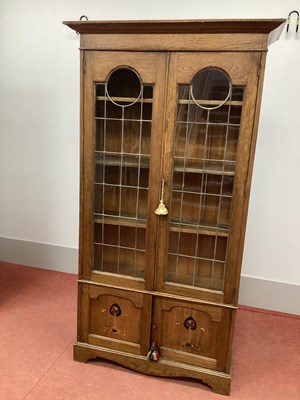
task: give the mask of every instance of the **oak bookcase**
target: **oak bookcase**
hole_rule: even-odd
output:
[[[215,392],[226,394],[230,392],[232,346],[249,197],[266,55],[268,44],[277,39],[282,29],[284,20],[102,21],[63,22],[80,34],[81,72],[81,150],[78,338],[74,348],[74,359],[81,361],[99,357],[113,361],[146,374],[197,378],[210,385]],[[161,354],[158,362],[150,361],[147,355],[153,341]]]

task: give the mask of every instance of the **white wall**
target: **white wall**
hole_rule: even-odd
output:
[[[300,284],[300,259],[298,252],[300,245],[300,124],[299,116],[300,112],[300,31],[296,40],[295,34],[283,34],[280,41],[275,43],[270,47],[268,55],[257,146],[248,221],[243,268],[243,274],[288,283]]]
[[[101,0],[53,0],[49,1],[27,0],[0,0],[0,47],[1,51],[0,80],[0,237],[19,239],[77,249],[78,225],[79,109],[79,40],[75,33],[61,24],[61,20],[76,20],[84,13],[91,19],[138,19],[239,18],[285,18],[291,10],[299,8],[299,0],[254,0],[250,1],[232,0],[222,1],[202,0],[154,0],[147,2],[139,0]],[[300,264],[298,250],[300,243],[300,151],[299,105],[300,79],[300,30],[297,37],[294,33],[296,24],[292,24],[289,36],[284,33],[280,41],[272,45],[269,50],[250,206],[243,267],[243,275],[275,281],[300,285]]]

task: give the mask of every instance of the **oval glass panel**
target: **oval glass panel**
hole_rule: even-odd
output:
[[[128,68],[119,68],[111,73],[108,79],[107,86],[107,95],[112,102],[117,105],[123,107],[127,107],[132,105],[136,103],[141,96],[142,88],[141,82],[137,74],[132,70]]]
[[[216,68],[208,68],[203,70],[196,74],[191,83],[190,88],[191,97],[196,104],[203,109],[212,110],[220,107],[224,104],[230,99],[232,90],[232,85],[230,80],[226,73]]]

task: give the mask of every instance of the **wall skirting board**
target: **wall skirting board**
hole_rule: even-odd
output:
[[[278,311],[286,313],[300,315],[300,285],[296,285],[289,283],[272,281],[265,279],[256,278],[242,275],[241,280],[241,284],[239,300],[239,304],[260,308],[264,308],[268,310]]]
[[[287,313],[300,315],[300,285],[282,282],[273,281],[264,279],[241,275],[241,280],[239,298],[239,304]]]
[[[78,249],[42,243],[25,241],[16,239],[0,237],[0,260],[3,261],[29,266],[70,273],[77,273],[78,269]]]
[[[12,263],[70,273],[77,274],[78,254],[78,249],[60,246],[1,237],[0,238],[0,260]],[[278,282],[242,275],[239,300],[239,304],[259,308],[287,313],[300,315],[300,285],[296,285],[282,282]]]

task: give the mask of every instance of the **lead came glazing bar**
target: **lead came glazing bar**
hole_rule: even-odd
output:
[[[176,281],[178,278],[179,256],[180,254],[179,250],[180,250],[181,227],[182,219],[182,212],[183,206],[184,200],[183,202],[184,190],[185,174],[186,158],[187,154],[188,136],[188,125],[186,126],[185,137],[184,157],[183,164],[182,184],[181,187],[181,200],[180,204],[179,221],[179,229],[177,237],[177,246],[176,267],[176,272],[175,277],[176,275]],[[187,119],[188,117],[189,119],[190,107],[190,103],[188,103]],[[190,91],[189,93],[189,101],[190,99]]]
[[[104,215],[105,194],[105,189],[104,185],[105,181],[105,168],[106,164],[105,159],[105,153],[103,155],[103,164],[102,169],[103,173],[102,180],[103,185],[102,190],[102,214]],[[104,152],[105,152],[106,146],[106,103],[107,99],[105,95],[104,104],[104,123],[103,142],[103,148]],[[101,271],[103,271],[104,267],[104,260],[103,249],[101,252]],[[102,224],[102,241],[104,241],[104,233],[105,235],[104,228],[104,224]],[[107,91],[106,84],[104,86],[106,95],[106,89]]]
[[[121,154],[120,169],[120,179],[119,200],[119,212],[118,214],[120,219],[122,208],[121,209],[122,201],[122,188],[123,168],[123,162],[124,142],[124,117],[125,109],[122,105],[122,114],[121,135],[121,149],[120,156]],[[120,272],[120,241],[121,241],[120,237],[121,233],[121,228],[119,224],[118,229],[118,249],[117,270],[118,275]]]
[[[194,260],[196,258],[198,260],[209,261],[213,262],[215,260],[216,262],[225,264],[225,261],[219,260],[212,258],[198,257],[192,256],[194,255],[181,254],[180,255]],[[175,256],[177,255],[177,253],[173,253],[171,252],[168,254]]]
[[[148,119],[141,119],[143,120],[136,118],[124,118],[124,121],[127,122],[141,122],[139,121],[146,122],[152,122],[152,120]],[[102,117],[95,117],[96,120],[103,120],[105,119],[107,121],[120,121],[120,119],[119,118],[107,117],[106,119]],[[119,107],[121,107],[120,105]]]
[[[145,222],[148,220],[144,218],[139,218],[128,216],[119,216],[115,214],[111,214],[107,212],[103,213],[103,214],[95,212],[94,215],[99,217],[103,217],[118,218],[116,219],[123,221],[121,220],[127,221],[125,220],[136,221],[136,223],[141,222]]]
[[[220,197],[219,198],[218,213],[217,218],[217,230],[215,239],[214,250],[213,258],[212,271],[211,283],[211,287],[215,287],[214,286],[215,262],[217,249],[218,237],[218,230],[220,217],[222,198],[224,198],[223,192],[224,174],[225,165],[224,160],[223,163],[223,172],[221,176],[220,195],[222,196]],[[223,158],[223,160],[225,159],[227,150],[228,135],[229,131],[229,124],[231,108],[231,100],[232,96],[230,95],[229,103],[227,120],[227,124],[225,140]],[[224,281],[225,271],[223,271],[223,280],[222,291],[224,286]],[[225,263],[224,268],[225,270],[226,265]]]
[[[125,98],[119,97],[120,104],[111,102],[108,93],[108,83],[96,83],[95,111],[94,188],[95,197],[94,204],[94,268],[99,271],[131,276],[139,279],[144,277],[144,265],[146,249],[145,239],[146,235],[140,231],[147,229],[147,220],[146,216],[148,193],[148,182],[150,162],[150,153],[148,148],[149,130],[152,119],[150,112],[152,113],[152,86],[147,87],[147,99],[144,98],[144,86],[141,85],[139,99],[131,104],[122,104],[122,100],[127,101],[131,97]],[[147,110],[143,112],[146,102]],[[144,126],[147,131],[144,137]],[[132,107],[136,102],[136,106]]]
[[[227,198],[232,198],[232,195],[227,195],[211,193],[204,192],[190,191],[184,191],[184,193],[191,194],[196,194],[208,196],[222,197]],[[173,190],[174,193],[179,193],[182,191],[177,190]],[[207,173],[204,175],[208,175]]]
[[[144,89],[142,86],[141,90],[141,94],[140,101],[141,105],[140,110],[140,116],[139,137],[139,142],[138,153],[141,154],[142,128],[143,106],[144,94]],[[136,210],[136,219],[138,219],[139,199],[139,190],[140,182],[141,162],[141,156],[139,155],[138,160],[138,164],[137,185],[137,189]],[[137,254],[137,237],[138,233],[137,230],[137,226],[136,224],[135,231],[135,242],[134,263],[134,277],[136,276],[136,272]]]
[[[174,232],[175,236],[170,237],[169,247],[176,240],[176,251],[174,246],[168,250],[169,259],[167,271],[167,280],[175,283],[207,288],[213,290],[223,291],[226,266],[227,250],[227,239],[228,235],[233,183],[236,165],[236,146],[242,102],[240,98],[241,88],[235,88],[228,101],[216,111],[207,110],[199,112],[197,108],[191,112],[193,104],[190,100],[189,86],[182,85],[179,89],[179,98],[177,106],[176,131],[176,137],[174,145],[174,158],[170,229],[170,235]],[[197,216],[195,216],[197,195],[199,198]],[[233,94],[238,97],[238,101],[232,99]],[[192,244],[194,253],[190,253]],[[189,241],[186,235],[191,235]],[[193,260],[193,265],[187,260]],[[232,106],[235,107],[232,115]],[[196,241],[192,235],[196,235]]]
[[[198,251],[199,241],[200,240],[199,235],[201,219],[201,214],[203,210],[203,205],[202,207],[203,200],[203,198],[205,203],[205,195],[207,183],[207,174],[206,174],[202,175],[201,182],[199,209],[197,225],[197,231],[195,251],[195,256],[193,270],[193,286],[195,286],[196,272],[196,263]],[[205,134],[205,138],[203,154],[204,155],[203,160],[203,170],[205,170],[205,162],[207,158],[206,155],[207,150],[208,132],[208,124],[206,127]],[[207,114],[207,121],[209,121],[210,112],[208,109]],[[204,176],[205,176],[205,185],[203,189],[203,186]]]

